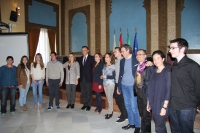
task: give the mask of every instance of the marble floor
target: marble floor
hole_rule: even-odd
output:
[[[106,110],[103,110],[100,116],[93,112],[94,107],[89,111],[81,110],[82,105],[76,104],[74,109],[66,109],[67,102],[60,99],[60,109],[53,108],[52,110],[47,110],[48,102],[48,97],[44,95],[43,100],[43,108],[41,111],[32,109],[26,112],[20,112],[18,100],[16,102],[16,112],[15,116],[11,116],[9,111],[4,118],[0,118],[0,133],[133,133],[133,129],[126,130],[122,130],[121,127],[128,124],[128,121],[119,124],[115,123],[119,114],[118,112],[114,112],[114,114],[112,118],[108,120],[103,119],[105,114],[106,114]],[[27,99],[27,106],[33,109],[33,100],[32,93],[30,90]],[[200,116],[198,113],[196,123],[196,127],[200,127]],[[152,120],[152,133],[155,132],[155,126]],[[167,126],[168,133],[170,133],[169,123],[167,122],[166,126]],[[200,128],[198,129],[194,129],[195,133],[200,133]],[[9,110],[9,107],[6,108]]]

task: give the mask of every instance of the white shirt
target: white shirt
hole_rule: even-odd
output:
[[[86,61],[88,56],[88,54],[85,56],[83,56],[82,64],[84,65],[84,58],[86,63]]]
[[[38,80],[46,78],[45,77],[45,68],[41,69],[40,64],[37,64],[35,69],[33,63],[31,63],[31,74],[33,75],[34,79],[34,80]]]

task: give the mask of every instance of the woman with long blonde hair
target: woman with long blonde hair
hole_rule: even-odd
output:
[[[42,90],[44,82],[45,76],[45,69],[42,56],[40,53],[37,53],[35,57],[35,61],[32,63],[31,64],[31,69],[32,85],[33,90],[34,104],[34,109],[37,109],[38,108],[37,93],[37,89],[38,87],[39,95],[39,108],[41,111],[42,107],[42,99],[43,99],[42,97],[43,93],[42,95]]]

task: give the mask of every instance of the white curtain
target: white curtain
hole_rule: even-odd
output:
[[[37,50],[36,51],[36,55],[37,53],[41,53],[41,54],[43,58],[43,60],[45,67],[45,69],[47,64],[50,60],[50,51],[51,53],[49,42],[48,33],[47,29],[41,28],[40,30],[40,34],[38,44]]]

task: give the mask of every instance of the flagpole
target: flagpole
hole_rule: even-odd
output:
[[[135,34],[137,31],[137,27],[135,27]]]

